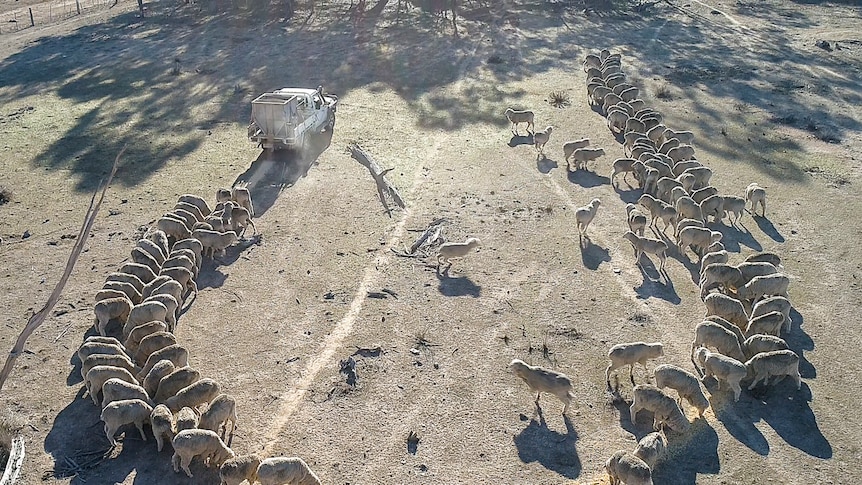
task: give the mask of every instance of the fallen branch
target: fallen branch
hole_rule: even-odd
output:
[[[352,143],[347,146],[352,158],[356,159],[361,164],[368,168],[376,184],[379,198],[388,216],[391,217],[391,211],[387,202],[387,194],[393,199],[394,203],[403,209],[406,205],[395,187],[384,176],[395,168],[390,168],[383,171],[370,154],[369,154],[357,143]]]
[[[0,372],[0,392],[5,383],[19,355],[23,353],[26,342],[30,335],[42,324],[56,304],[86,243],[107,190],[117,170],[120,158],[125,150],[125,146],[116,156],[111,172],[103,185],[99,199],[96,201],[97,190],[92,197],[81,228],[76,239],[63,274],[43,308],[31,316],[10,352],[3,368]]]

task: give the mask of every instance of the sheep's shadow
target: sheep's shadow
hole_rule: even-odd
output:
[[[653,471],[653,483],[696,484],[698,474],[716,474],[720,472],[720,460],[718,454],[718,447],[719,439],[716,432],[705,419],[696,419],[691,425],[683,439],[676,439],[676,434],[668,433],[668,446],[675,456],[680,458],[658,463]]]
[[[450,265],[441,272],[439,266],[435,274],[439,281],[438,290],[442,295],[451,297],[466,296],[477,298],[481,296],[481,286],[476,285],[469,277],[463,276],[453,277],[449,275]]]
[[[216,261],[205,261],[202,265],[196,282],[198,291],[208,288],[218,288],[222,287],[227,279],[228,275],[220,271]]]
[[[226,249],[224,255],[213,259],[209,262],[223,266],[228,266],[234,263],[243,256],[243,255],[250,247],[260,245],[264,236],[260,232],[250,237],[242,237],[233,245],[227,248]]]
[[[543,415],[541,407],[537,404],[537,412],[539,420],[531,419],[529,425],[513,438],[514,443],[518,451],[518,458],[525,463],[537,462],[546,468],[570,479],[574,479],[580,476],[582,465],[576,447],[578,436],[568,416],[562,416],[567,430],[565,434],[549,429]]]
[[[594,271],[604,262],[610,262],[611,260],[610,254],[608,249],[595,244],[586,236],[579,237],[579,246],[583,265],[587,268]]]
[[[636,204],[643,192],[640,188],[634,187],[630,185],[628,190],[621,190],[618,185],[613,186],[614,190],[619,196],[622,201],[627,204],[629,203]]]
[[[791,308],[790,314],[791,322],[791,330],[784,336],[789,348],[795,352],[800,357],[799,368],[800,374],[803,378],[808,379],[816,378],[817,374],[816,369],[804,355],[804,351],[810,351],[814,349],[814,343],[810,336],[803,330],[804,318],[795,308]]]
[[[785,242],[785,239],[781,233],[777,229],[769,219],[764,217],[752,214],[752,218],[758,226],[761,231],[775,241],[781,243]]]
[[[737,227],[731,225],[717,224],[721,227],[715,228],[723,235],[721,241],[729,252],[740,252],[742,244],[756,251],[763,251],[762,246],[744,224],[739,225],[746,230],[744,231]]]
[[[718,391],[718,381],[712,377],[703,380],[704,387],[710,392],[709,401],[716,417],[724,426],[728,433],[751,450],[762,456],[768,455],[770,448],[769,443],[761,432],[752,424],[758,420],[752,417],[745,394],[741,395],[739,402],[733,402],[733,393],[726,384],[723,384],[722,389]]]
[[[655,267],[653,262],[644,253],[640,261],[646,261],[646,264],[637,264],[643,278],[642,284],[634,288],[635,293],[639,299],[659,298],[677,306],[682,300],[676,291],[672,281],[666,271],[661,272]],[[649,273],[651,272],[659,276],[654,279]]]
[[[534,145],[533,136],[531,135],[526,135],[514,134],[508,143],[508,147],[516,147],[522,145]]]
[[[550,173],[554,168],[558,168],[558,163],[554,160],[548,158],[543,154],[539,154],[537,157],[537,161],[536,163],[538,171],[544,174]]]
[[[599,175],[596,173],[585,169],[583,170],[574,170],[576,171],[567,170],[567,178],[570,183],[576,184],[584,188],[589,188],[604,185],[609,183],[610,179],[607,177]]]

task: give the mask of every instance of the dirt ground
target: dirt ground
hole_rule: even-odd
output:
[[[247,181],[255,201],[258,234],[206,264],[198,280],[200,290],[180,319],[176,338],[189,349],[191,365],[238,399],[239,427],[231,444],[236,453],[301,456],[326,483],[607,483],[602,464],[615,450],[632,448],[651,428],[648,412],[628,419],[631,387],[624,370],[612,377],[616,392],[608,392],[603,378],[609,346],[626,341],[663,341],[666,355],[658,361],[693,368],[688,358],[693,329],[704,313],[698,296],[696,255],[671,250],[665,279],[647,261],[640,270],[625,239],[625,206],[641,194],[618,177],[618,188],[609,184],[610,164],[624,153],[585,98],[583,55],[607,47],[622,54],[623,70],[671,127],[695,132],[698,159],[714,170],[713,183],[722,193],[740,195],[753,180],[768,188],[767,218],[743,217],[741,230],[715,223],[735,263],[760,250],[779,253],[792,280],[793,326],[786,339],[801,358],[802,390],[788,382],[743,393],[739,403],[708,381],[712,406],[702,420],[688,407],[692,427],[685,435],[670,433],[670,456],[655,471],[655,484],[854,483],[862,478],[860,445],[858,329],[862,251],[858,245],[862,158],[862,8],[846,4],[768,0],[659,3],[639,13],[609,13],[556,2],[512,2],[494,10],[468,3],[457,18],[457,36],[451,23],[391,2],[379,17],[351,23],[346,2],[299,6],[295,17],[247,4],[221,10],[211,3],[148,3],[147,19],[137,18],[135,2],[88,3],[82,15],[15,31],[5,17],[21,19],[27,5],[0,1],[4,24],[0,32],[0,184],[12,193],[0,211],[0,290],[5,297],[0,348],[10,348],[30,313],[43,305],[61,274],[92,192],[123,145],[128,147],[89,241],[51,318],[33,335],[0,396],[1,405],[26,417],[26,457],[20,483],[213,484],[218,474],[196,462],[193,480],[171,471],[169,449],[159,453],[131,427],[110,450],[96,408],[84,394],[75,349],[92,328],[92,298],[107,275],[125,261],[138,236],[184,192],[214,198],[215,189]],[[319,139],[308,157],[263,154],[245,138],[251,98],[267,89],[321,84],[341,98],[335,134]],[[435,218],[447,218],[445,238],[481,237],[483,246],[443,274],[434,271],[433,258],[396,256]],[[513,357],[570,374],[577,396],[565,420],[558,400],[544,395],[538,409],[527,387],[505,369]],[[356,140],[381,163],[408,203],[387,218],[366,169],[350,158],[345,146]],[[535,110],[538,128],[555,126],[545,158],[538,158],[527,137],[513,137],[502,112],[508,105]],[[561,142],[583,136],[608,152],[585,171],[567,172]],[[603,201],[585,246],[579,245],[573,211],[596,196]],[[357,385],[349,386],[338,362],[354,357]],[[557,109],[547,102],[551,90],[567,92],[571,104]]]

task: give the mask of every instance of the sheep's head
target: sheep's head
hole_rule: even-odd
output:
[[[510,371],[514,372],[516,374],[520,375],[521,371],[526,368],[526,364],[522,360],[518,359],[513,359],[508,367]]]
[[[595,208],[599,207],[601,204],[601,200],[597,198],[594,198],[590,203],[591,206]]]
[[[466,244],[470,247],[476,247],[481,246],[481,240],[477,238],[471,237],[466,240]]]
[[[704,347],[699,347],[695,352],[695,358],[698,363],[700,363],[701,366],[704,365],[705,360],[708,355],[709,355],[709,351]]]

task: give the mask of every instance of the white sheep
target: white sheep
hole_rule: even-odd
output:
[[[746,188],[745,195],[745,200],[751,203],[751,210],[752,215],[757,215],[756,209],[758,204],[760,204],[762,209],[761,217],[765,217],[766,198],[767,196],[765,189],[756,183],[752,183]]]
[[[180,466],[189,477],[193,477],[189,466],[195,456],[201,456],[206,466],[213,466],[220,467],[223,462],[236,456],[219,437],[217,434],[209,430],[190,429],[178,432],[172,441],[174,452],[171,461],[175,472],[178,473]]]
[[[120,282],[127,283],[133,286],[138,293],[142,292],[144,286],[144,282],[138,277],[132,274],[121,272],[111,272],[106,278],[106,285],[103,285],[103,288],[107,288],[107,283],[112,282]]]
[[[743,348],[744,347],[746,359],[750,359],[760,353],[782,350],[788,350],[789,346],[785,340],[777,336],[761,334],[753,334],[745,340]]]
[[[206,216],[200,209],[200,208],[193,204],[184,201],[180,201],[175,204],[174,209],[180,209],[190,213],[194,216],[196,222],[203,221]]]
[[[90,369],[86,374],[84,384],[93,401],[96,406],[100,406],[101,391],[103,385],[108,379],[117,378],[129,383],[138,385],[138,382],[132,374],[127,370],[121,367],[102,365],[98,365]]]
[[[141,292],[132,284],[120,281],[106,281],[101,290],[112,290],[121,292],[134,304],[139,304],[142,299]],[[141,282],[141,286],[143,289],[143,285]],[[125,276],[131,276],[130,274]]]
[[[638,210],[635,204],[630,203],[626,205],[627,220],[630,231],[637,233],[637,235],[643,237],[647,223],[648,222],[645,214]]]
[[[676,138],[682,143],[688,145],[692,145],[694,141],[694,134],[690,131],[676,131],[669,128],[663,132],[663,139],[668,140],[672,138]]]
[[[774,253],[768,252],[757,252],[745,258],[744,262],[764,262],[773,265],[776,269],[782,265],[780,256]]]
[[[236,410],[236,401],[234,397],[227,394],[220,394],[211,401],[207,407],[201,414],[198,427],[201,429],[208,429],[217,432],[221,429],[221,435],[223,438],[227,435],[232,439],[236,426],[237,419]],[[228,423],[230,423],[230,429],[228,432]]]
[[[699,257],[705,254],[707,248],[712,244],[721,240],[723,236],[721,232],[711,231],[710,229],[697,227],[688,227],[680,231],[678,241],[678,248],[681,254],[685,252],[685,248],[691,246],[695,248],[696,252]]]
[[[601,204],[601,199],[595,198],[587,205],[576,209],[575,213],[576,225],[580,236],[583,237],[588,238],[586,232],[589,225],[593,220],[596,215],[598,209]]]
[[[544,131],[540,131],[534,132],[533,136],[534,146],[539,154],[543,154],[543,149],[544,145],[548,142],[550,137],[553,130],[553,126],[547,126]]]
[[[200,372],[188,366],[175,368],[171,373],[165,376],[158,382],[154,396],[155,402],[162,403],[169,398],[174,396],[181,390],[199,381],[202,378]]]
[[[149,228],[145,234],[144,238],[151,241],[156,244],[159,248],[162,254],[166,256],[169,252],[169,242],[167,234],[163,231],[158,229]]]
[[[573,153],[572,158],[575,164],[575,170],[583,169],[587,170],[587,162],[590,161],[595,160],[605,155],[605,149],[601,148],[582,148],[578,149]],[[571,171],[571,165],[567,159],[567,170]]]
[[[706,294],[713,288],[720,287],[727,291],[742,285],[743,275],[737,267],[724,263],[713,263],[702,268],[699,284],[701,291],[701,299],[705,298]]]
[[[166,309],[165,320],[168,324],[168,328],[172,333],[175,329],[177,324],[177,316],[179,308],[179,300],[170,294],[153,294],[142,301],[142,305],[149,302],[160,302]]]
[[[462,258],[464,257],[475,249],[481,246],[481,241],[477,238],[471,237],[466,239],[463,243],[457,242],[447,242],[442,244],[438,249],[437,257],[438,269],[441,264],[447,264],[451,267],[452,263],[451,258]]]
[[[711,196],[719,194],[717,188],[711,186],[707,186],[690,193],[693,200],[698,203],[702,203],[705,199]],[[680,162],[677,165],[689,163],[691,162]],[[685,168],[690,168],[689,166]]]
[[[751,319],[755,318],[773,311],[781,312],[784,316],[784,332],[790,332],[792,321],[789,315],[792,306],[789,300],[782,296],[772,296],[759,301],[753,306],[750,316]]]
[[[710,181],[713,174],[712,170],[704,166],[700,166],[686,169],[683,173],[694,175],[695,179],[693,187],[694,191],[707,186],[708,186]],[[683,148],[682,146],[677,148]]]
[[[135,355],[140,341],[148,335],[158,332],[167,331],[167,324],[162,321],[151,321],[136,326],[132,330],[124,343],[128,353]]]
[[[183,202],[191,204],[195,206],[199,209],[203,216],[207,216],[212,212],[206,201],[202,198],[198,196],[191,194],[184,194],[178,197],[178,202]]]
[[[169,360],[174,363],[175,367],[183,367],[188,365],[188,350],[181,346],[180,345],[174,344],[155,351],[148,358],[141,371],[138,375],[139,379],[143,379],[158,362],[162,360]]]
[[[159,265],[165,260],[166,254],[162,252],[161,246],[146,238],[138,240],[136,247],[141,249],[145,251],[156,260]]]
[[[102,386],[102,402],[101,407],[103,408],[112,402],[116,401],[134,399],[139,399],[145,402],[150,406],[154,405],[149,396],[141,386],[127,382],[118,378],[111,378],[104,382]]]
[[[755,277],[776,274],[778,271],[776,267],[769,263],[765,262],[744,262],[737,265],[736,267],[742,275],[742,279],[737,286],[737,288],[743,286],[749,282]]]
[[[717,315],[709,315],[704,318],[704,321],[707,321],[715,323],[723,327],[732,333],[736,336],[737,340],[740,344],[742,346],[745,340],[745,337],[742,330],[735,324]]]
[[[203,255],[205,256],[209,253],[210,257],[214,257],[216,251],[223,255],[225,254],[226,248],[230,246],[238,241],[238,237],[236,233],[231,230],[222,232],[199,229],[192,232],[192,237],[199,240],[203,247]]]
[[[256,228],[250,212],[245,207],[232,207],[230,217],[231,225],[231,230],[240,237],[241,237],[249,224],[253,230],[253,235],[256,234]]]
[[[76,352],[82,363],[90,356],[96,354],[121,355],[131,359],[127,352],[127,349],[118,343],[103,342],[95,341],[83,342]]]
[[[221,480],[221,485],[240,485],[245,479],[250,484],[254,484],[257,480],[257,470],[261,462],[260,456],[254,454],[235,457],[227,460],[221,465],[219,472],[219,476]]]
[[[511,371],[525,382],[532,391],[537,393],[536,402],[537,406],[542,392],[547,392],[556,396],[564,405],[562,414],[565,415],[573,397],[573,388],[570,378],[564,374],[559,372],[537,366],[531,366],[518,359],[514,359],[508,366]]]
[[[688,196],[682,196],[677,199],[675,203],[675,207],[681,219],[687,218],[701,221],[705,221],[705,219],[700,205]]]
[[[743,215],[746,203],[745,199],[735,196],[730,196],[724,195],[723,200],[722,209],[724,213],[723,216],[729,216],[729,214],[733,213],[733,218],[731,222],[732,225],[737,225],[742,216]]]
[[[170,332],[157,332],[146,336],[139,343],[135,356],[135,361],[140,363],[142,362],[146,362],[150,355],[159,350],[168,346],[177,344],[177,338]]]
[[[175,435],[173,420],[173,415],[167,407],[163,405],[157,405],[153,410],[150,416],[150,422],[153,434],[156,440],[158,453],[162,451],[164,444],[164,436],[167,436],[170,443]]]
[[[171,374],[175,370],[175,366],[173,362],[167,359],[163,359],[154,365],[152,369],[149,371],[141,384],[145,391],[155,402],[160,402],[155,399],[160,381],[165,377]]]
[[[103,299],[96,303],[94,307],[95,319],[95,327],[100,336],[106,336],[106,328],[111,319],[118,319],[122,324],[126,323],[133,307],[132,302],[125,296]]]
[[[660,432],[654,432],[648,434],[639,440],[638,444],[633,453],[652,469],[665,456],[667,449],[667,441],[664,435]],[[690,376],[696,380],[694,375]]]
[[[619,485],[621,482],[627,485],[653,485],[651,468],[642,460],[634,454],[628,451],[621,450],[614,453],[605,463],[605,468],[610,480],[610,485]]]
[[[527,123],[527,132],[532,134],[531,127],[534,131],[534,112],[527,110],[516,110],[510,107],[505,110],[504,114],[511,124],[511,129],[514,135],[518,136],[518,125],[521,123]]]
[[[622,236],[631,243],[634,248],[635,253],[636,263],[640,265],[640,259],[644,253],[655,254],[660,260],[659,272],[663,272],[666,260],[666,252],[669,246],[662,240],[638,236],[633,231],[628,231]]]
[[[160,267],[160,263],[148,252],[138,247],[134,247],[131,251],[130,254],[132,261],[135,263],[144,265],[148,267],[155,273],[159,272]]]
[[[183,267],[192,272],[194,278],[198,278],[198,270],[195,253],[189,249],[174,249],[163,265],[163,269],[175,267]]]
[[[705,410],[709,407],[709,402],[701,389],[699,379],[691,373],[677,366],[667,364],[663,364],[656,367],[654,374],[656,387],[661,388],[668,387],[677,391],[680,398],[686,399],[690,404],[698,410],[698,415],[702,417]]]
[[[719,293],[710,293],[704,300],[704,305],[706,308],[706,316],[717,315],[729,321],[738,327],[743,330],[748,326],[748,317],[742,304],[738,299]]]
[[[745,331],[745,335],[748,337],[757,334],[761,334],[770,335],[778,337],[780,336],[781,329],[784,323],[785,319],[784,315],[778,311],[772,311],[753,318],[751,318]]]
[[[87,337],[86,337],[82,345],[88,343],[99,343],[110,344],[118,346],[122,349],[124,348],[122,344],[119,340],[114,337],[106,336],[92,335]]]
[[[608,352],[608,357],[611,362],[606,370],[606,380],[609,388],[610,386],[610,373],[616,369],[628,365],[630,366],[630,380],[634,383],[633,373],[634,363],[640,363],[646,372],[646,362],[651,359],[656,359],[664,355],[662,342],[647,343],[643,342],[632,342],[630,343],[623,343],[614,345]]]
[[[688,218],[683,218],[677,221],[675,225],[674,237],[678,239],[679,237],[679,232],[688,227],[705,227],[704,223],[701,220]],[[676,188],[673,190],[680,189],[681,191],[681,188]]]
[[[590,145],[590,140],[587,138],[566,142],[563,145],[564,157],[568,165],[569,159],[577,149],[585,148]]]
[[[172,251],[183,249],[188,249],[193,251],[195,255],[195,263],[199,271],[201,267],[202,261],[203,247],[202,243],[198,240],[194,238],[190,238],[178,241],[177,241],[172,248]]]
[[[158,219],[157,224],[158,229],[164,232],[168,237],[172,237],[175,240],[181,240],[190,237],[191,231],[188,225],[182,220],[178,218],[172,217],[166,214]]]
[[[108,354],[91,354],[82,362],[81,373],[82,378],[86,377],[87,372],[94,367],[98,365],[105,365],[123,368],[134,374],[138,372],[133,362],[126,355]]]
[[[193,429],[197,429],[199,421],[199,416],[197,411],[189,407],[183,407],[176,413],[176,432],[178,433],[184,430]]]
[[[638,204],[649,210],[651,217],[650,227],[657,228],[656,222],[661,219],[665,225],[662,232],[666,232],[667,228],[673,224],[678,215],[676,209],[649,194],[643,194],[638,200]]]
[[[246,187],[237,186],[232,188],[231,195],[231,200],[239,204],[239,206],[247,210],[250,217],[254,217],[255,215],[252,199],[249,189]]]
[[[799,356],[791,350],[779,350],[775,351],[767,352],[757,354],[744,364],[749,376],[753,376],[753,380],[747,389],[751,390],[761,381],[767,384],[770,377],[776,377],[776,383],[785,376],[789,376],[793,378],[796,383],[797,390],[801,389],[801,376],[798,369],[799,363]]]
[[[197,293],[198,289],[191,271],[183,267],[173,267],[171,268],[163,268],[160,273],[161,276],[168,276],[170,277],[179,283],[184,286],[184,292],[183,299],[192,293]],[[231,232],[228,234],[233,234],[235,239],[235,234]]]
[[[689,428],[690,424],[676,401],[659,388],[655,386],[647,384],[641,384],[634,387],[633,396],[633,401],[630,407],[630,416],[632,424],[636,423],[636,415],[640,410],[645,409],[653,413],[654,415],[653,429],[658,430],[662,426],[667,424],[669,428],[679,433],[685,432]]]
[[[257,470],[257,475],[258,479],[262,485],[281,485],[285,484],[300,485],[320,485],[320,480],[304,461],[300,458],[296,457],[275,457],[262,460]]]
[[[164,403],[170,409],[175,412],[185,407],[194,408],[201,404],[209,402],[219,394],[220,389],[218,384],[213,380],[208,378],[204,378],[181,390],[174,396],[167,399]]]
[[[167,321],[168,309],[164,304],[158,301],[148,301],[132,307],[123,327],[123,333],[124,339],[127,339],[132,329],[138,325],[152,321]]]
[[[742,343],[734,332],[715,322],[706,320],[695,326],[695,337],[691,345],[691,356],[693,360],[696,349],[700,347],[711,347],[717,349],[719,353],[726,355],[742,362],[745,358],[742,348]]]
[[[737,295],[741,298],[751,301],[755,301],[764,296],[772,296],[777,295],[786,297],[790,281],[788,276],[780,273],[767,275],[757,276],[737,290]]]
[[[607,113],[607,125],[612,134],[615,136],[625,132],[625,125],[629,118],[628,113],[622,110],[610,110],[604,109]],[[605,104],[607,105],[609,97],[614,97],[613,93],[605,96]]]
[[[714,222],[721,220],[724,216],[724,211],[723,207],[724,201],[724,197],[716,194],[708,197],[700,203],[700,208],[705,222],[709,222],[709,218],[712,217]]]
[[[737,360],[719,353],[714,353],[701,346],[695,353],[695,359],[703,369],[705,373],[704,378],[714,376],[718,381],[718,386],[721,390],[722,381],[726,382],[734,392],[734,401],[738,402],[741,391],[740,381],[746,377],[746,369],[745,365]]]
[[[170,295],[178,303],[177,308],[177,314],[179,309],[179,302],[183,301],[184,286],[172,278],[171,279],[155,288],[149,296],[152,297],[160,295]],[[165,307],[168,307],[167,303]],[[175,313],[174,320],[176,317]]]
[[[144,441],[148,440],[143,430],[143,424],[148,422],[153,411],[152,407],[144,401],[137,399],[116,401],[112,402],[101,411],[100,418],[105,424],[104,427],[106,435],[113,446],[117,444],[114,435],[118,429],[124,425],[134,423]]]
[[[119,268],[118,272],[133,275],[139,278],[144,285],[157,277],[156,273],[151,269],[148,266],[136,263],[125,263]]]
[[[610,177],[611,182],[612,186],[614,181],[615,176],[619,173],[624,173],[623,181],[627,181],[626,180],[628,173],[633,172],[633,165],[638,161],[633,158],[618,158],[613,162],[612,169],[612,173]]]

